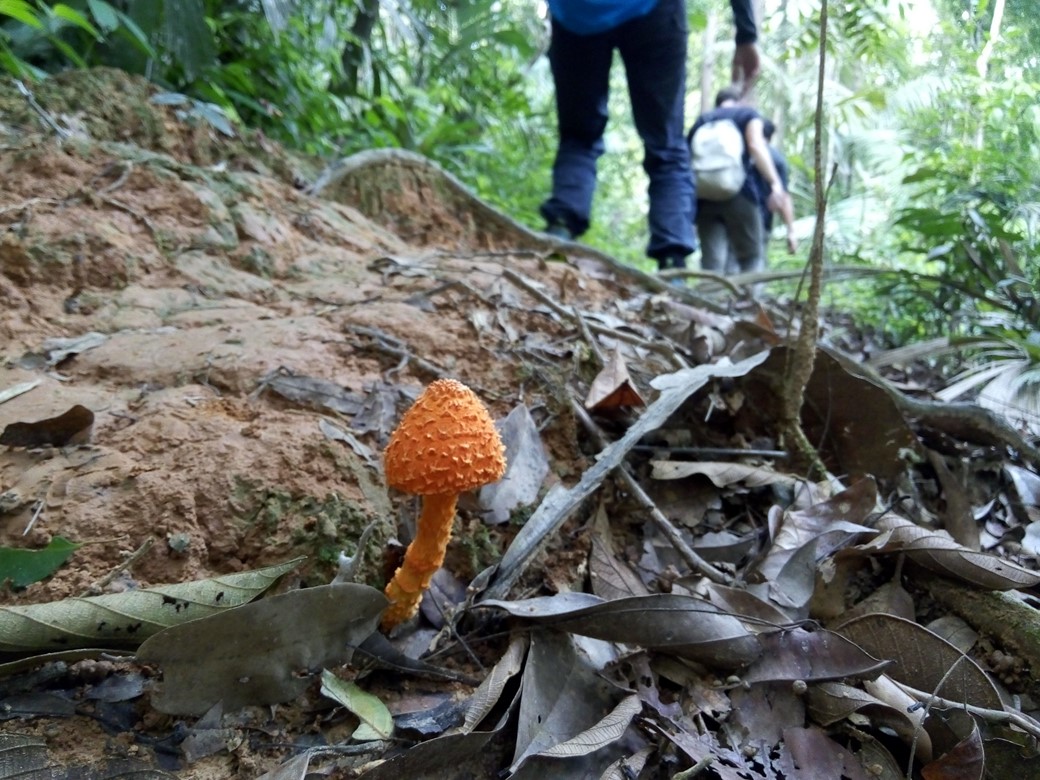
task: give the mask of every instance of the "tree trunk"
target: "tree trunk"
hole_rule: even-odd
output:
[[[715,95],[714,80],[715,63],[716,55],[715,50],[719,24],[717,11],[713,5],[707,12],[707,19],[702,41],[700,80],[701,102],[701,114],[713,108]]]

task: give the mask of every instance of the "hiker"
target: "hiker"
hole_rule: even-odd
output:
[[[741,91],[729,86],[716,95],[715,109],[699,116],[688,136],[693,156],[692,163],[697,190],[695,223],[702,250],[701,266],[704,271],[727,272],[727,259],[731,247],[735,258],[735,270],[741,273],[757,271],[764,267],[763,232],[760,203],[769,210],[783,213],[787,194],[768,148],[763,131],[763,118],[754,108],[740,104]],[[761,182],[749,174],[753,166],[761,175]],[[714,168],[702,167],[704,159],[715,164]]]
[[[786,241],[789,254],[794,254],[797,250],[797,240],[794,234],[794,220],[793,203],[790,195],[789,182],[789,168],[785,155],[771,142],[776,129],[774,121],[767,118],[763,120],[763,134],[784,190],[785,194],[780,213],[786,227]],[[762,219],[763,232],[762,237],[762,249],[763,267],[768,264],[768,247],[772,234],[774,212],[770,210],[763,195],[768,196],[770,188],[766,186],[758,167],[752,165],[749,174],[755,181],[755,188],[759,196],[759,209]],[[739,273],[739,268],[731,243],[728,249],[726,268],[726,274]]]
[[[694,193],[689,171],[689,151],[684,139],[684,110],[688,32],[685,0],[548,0],[553,33],[548,54],[555,84],[559,139],[552,175],[552,195],[540,206],[549,233],[568,239],[579,237],[588,229],[596,176],[596,162],[604,150],[603,136],[607,121],[609,74],[614,49],[618,49],[625,67],[634,122],[644,146],[644,168],[649,178],[649,242],[646,254],[657,261],[659,269],[683,268],[695,245],[692,223]],[[730,0],[737,32],[732,79],[749,90],[760,71],[757,37],[751,0]]]
[[[789,186],[789,167],[785,156],[772,142],[776,127],[773,121],[767,118],[763,122],[763,135],[784,190],[784,197],[779,213],[786,227],[786,241],[788,253],[793,255],[797,250],[797,240],[794,234],[794,212]],[[772,233],[774,212],[768,208],[767,199],[770,191],[757,166],[752,166],[750,174],[756,181],[756,188],[760,196],[759,206],[762,217],[763,231],[763,261],[768,260],[767,249]]]

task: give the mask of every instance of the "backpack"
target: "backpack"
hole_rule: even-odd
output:
[[[691,157],[693,174],[697,189],[697,197],[714,201],[728,200],[739,193],[746,179],[747,173],[743,159],[745,148],[743,135],[734,121],[728,118],[719,118],[705,123],[696,129],[690,140]]]

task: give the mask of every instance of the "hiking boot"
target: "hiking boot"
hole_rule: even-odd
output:
[[[561,223],[552,223],[546,227],[544,232],[548,235],[568,241],[573,240],[573,235],[567,226]]]

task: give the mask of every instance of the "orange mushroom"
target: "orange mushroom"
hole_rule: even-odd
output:
[[[413,616],[434,574],[442,565],[451,532],[458,494],[500,480],[505,470],[504,447],[487,409],[472,390],[456,380],[444,379],[430,384],[405,414],[391,437],[384,454],[386,479],[390,487],[422,496],[423,502],[416,535],[406,551],[404,560],[385,589],[390,605],[383,614],[381,627],[387,631]]]

